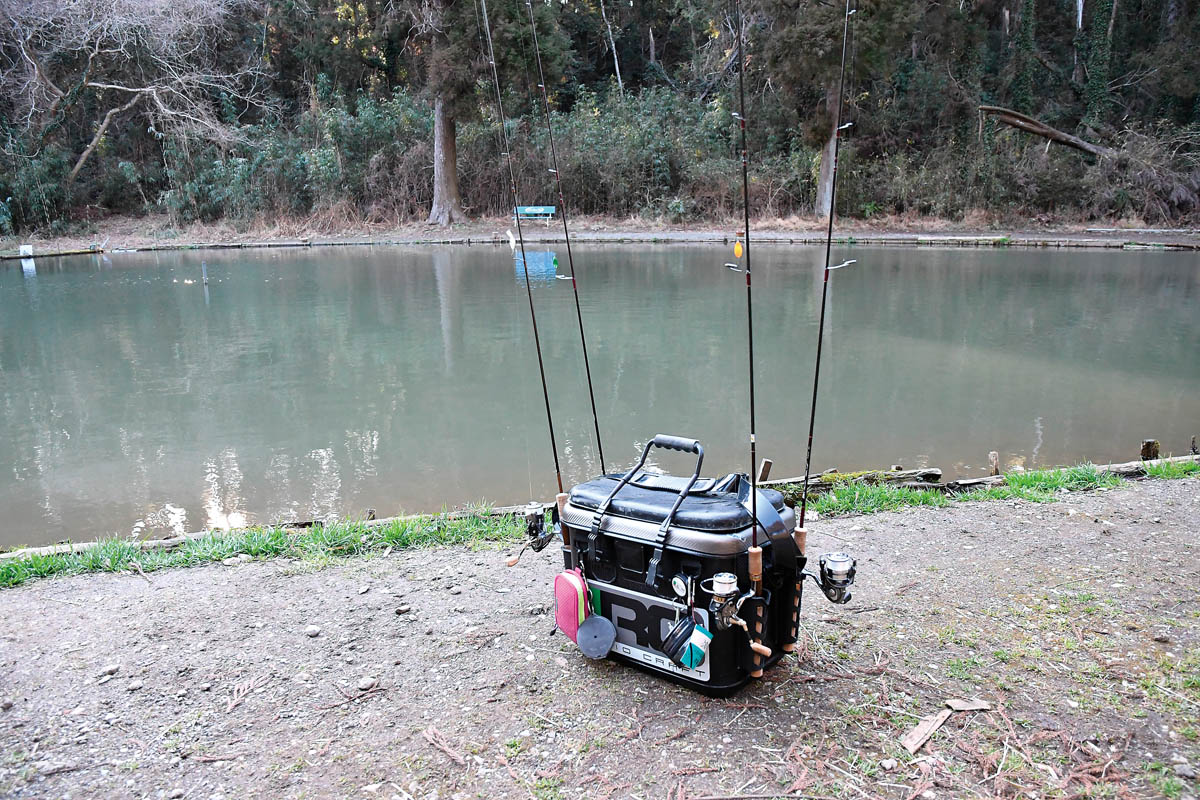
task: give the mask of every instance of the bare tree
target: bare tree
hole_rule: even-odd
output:
[[[186,3],[149,0],[0,0],[0,113],[8,117],[25,140],[26,150],[35,152],[59,129],[68,113],[94,115],[88,128],[93,134],[78,156],[67,182],[73,181],[118,118],[136,108],[148,118],[150,131],[232,143],[237,130],[220,115],[220,101],[242,108],[261,104],[260,65],[251,54],[232,66],[221,42],[235,16],[257,12],[256,0],[190,0]]]
[[[614,63],[614,69],[620,93],[624,95],[624,87],[620,69],[618,53],[613,32],[612,25],[607,16],[604,0],[600,0],[600,8],[603,21],[607,29],[609,44],[613,55]]]

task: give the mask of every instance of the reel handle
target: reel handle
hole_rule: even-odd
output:
[[[749,642],[751,650],[764,658],[770,658],[773,651],[768,647],[750,638]],[[748,639],[752,635],[746,621],[740,617],[734,616],[732,622],[742,628],[746,632]]]

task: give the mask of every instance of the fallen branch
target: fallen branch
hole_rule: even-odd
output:
[[[355,695],[346,695],[346,699],[335,703],[319,706],[315,706],[316,710],[327,710],[339,707],[378,693],[386,692],[386,688],[381,686],[375,686],[370,689]]]
[[[643,723],[638,718],[638,711],[635,707],[633,710],[633,719],[635,727],[631,726],[621,741],[624,743],[640,736],[644,727]]]
[[[235,686],[230,700],[226,708],[226,713],[230,712],[242,703],[248,695],[265,684],[268,679],[268,675],[261,675]]]
[[[464,758],[450,747],[444,735],[434,727],[431,726],[423,731],[423,736],[431,745],[440,750],[456,764],[459,766],[466,766],[466,762]]]
[[[65,765],[48,769],[44,771],[39,771],[38,776],[47,777],[55,775],[106,766],[108,762],[101,762],[94,764],[72,765]]]
[[[661,746],[667,743],[675,740],[687,734],[690,729],[686,728],[681,728],[675,732],[655,742],[655,746]],[[677,771],[676,774],[680,774]]]
[[[224,755],[203,755],[197,756],[195,760],[200,763],[210,763],[234,760],[250,754],[243,752]]]
[[[806,800],[837,800],[834,797],[825,795],[815,795],[781,794],[777,792],[768,794],[711,795],[690,798],[689,800],[776,800],[779,798],[794,798]]]
[[[1097,157],[1112,157],[1117,154],[1115,150],[1088,142],[1073,135],[1059,130],[1019,112],[997,106],[981,105],[977,108],[982,114],[995,117],[1001,123],[1073,148]]]

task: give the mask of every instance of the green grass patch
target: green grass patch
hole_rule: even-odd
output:
[[[1055,498],[1052,493],[1038,489],[1030,488],[1019,488],[1003,485],[976,489],[956,495],[955,499],[964,502],[971,502],[995,500],[1008,500],[1017,499],[1035,502],[1050,502]]]
[[[1185,462],[1165,462],[1146,464],[1146,473],[1149,477],[1165,479],[1173,479],[1200,475],[1200,462],[1192,461]]]
[[[1077,491],[1100,488],[1111,488],[1121,484],[1121,478],[1114,474],[1102,471],[1093,464],[1083,464],[1072,467],[1046,470],[1036,470],[1007,473],[1005,477],[1005,485],[1011,489],[1052,493],[1062,490],[1069,491]]]
[[[1175,777],[1171,768],[1160,762],[1152,762],[1146,766],[1146,773],[1149,780],[1162,795],[1170,800],[1177,800],[1182,797],[1185,787],[1182,781]]]
[[[0,561],[0,588],[14,587],[36,578],[93,572],[141,571],[147,573],[166,568],[194,566],[243,555],[259,559],[287,556],[322,564],[341,558],[383,551],[388,548],[402,549],[442,545],[473,545],[482,543],[515,541],[524,536],[523,520],[510,516],[487,516],[481,513],[461,517],[433,516],[394,520],[382,525],[370,526],[361,522],[341,522],[299,530],[274,527],[210,533],[173,549],[142,550],[137,542],[121,539],[103,540],[96,546],[80,553],[38,554]]]
[[[941,491],[893,487],[886,484],[879,485],[859,484],[840,484],[809,499],[813,508],[821,515],[867,514],[896,509],[907,506],[947,506],[950,502]]]
[[[950,677],[965,681],[969,681],[973,679],[973,675],[972,670],[980,668],[983,664],[980,660],[974,657],[969,658],[955,659],[947,660],[947,673]]]
[[[818,480],[829,487],[819,486],[810,491],[810,505],[820,514],[834,516],[877,513],[907,506],[946,506],[956,502],[972,502],[1006,500],[1022,500],[1041,503],[1052,502],[1060,493],[1115,487],[1123,482],[1119,476],[1104,471],[1092,464],[1083,464],[1071,467],[1006,473],[1004,485],[983,487],[948,496],[940,491],[900,487],[877,482],[881,472],[833,473],[819,476]],[[1153,477],[1183,477],[1200,474],[1200,463],[1182,462],[1169,464],[1156,464],[1146,470]],[[802,485],[788,484],[776,487],[792,502],[799,505],[802,495]]]

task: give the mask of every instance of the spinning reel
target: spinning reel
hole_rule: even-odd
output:
[[[545,510],[542,504],[538,502],[531,502],[525,508],[524,515],[526,527],[526,541],[517,555],[509,558],[507,562],[508,566],[514,566],[527,549],[531,549],[535,552],[539,552],[546,548],[550,542],[561,536],[561,522],[557,505],[551,507],[551,524],[548,528],[545,523]]]

